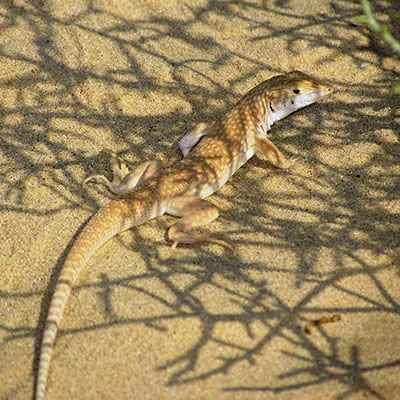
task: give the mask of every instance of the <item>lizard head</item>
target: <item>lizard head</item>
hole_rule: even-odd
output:
[[[299,71],[293,71],[284,75],[277,76],[271,79],[267,92],[268,109],[269,117],[272,123],[283,118],[297,110],[317,101],[332,93],[334,90],[330,85],[323,83]]]

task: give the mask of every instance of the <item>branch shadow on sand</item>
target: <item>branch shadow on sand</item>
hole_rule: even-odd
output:
[[[383,400],[385,394],[368,373],[399,367],[400,357],[395,351],[383,361],[366,361],[363,345],[334,334],[334,325],[317,327],[314,334],[308,336],[303,329],[311,315],[340,314],[347,323],[359,315],[399,317],[399,301],[381,278],[382,274],[391,274],[398,279],[398,261],[375,263],[363,256],[367,251],[376,259],[396,252],[400,246],[398,235],[400,213],[388,211],[387,202],[397,200],[399,179],[394,167],[398,163],[399,145],[385,139],[382,133],[400,130],[395,99],[384,90],[393,79],[393,72],[381,67],[388,80],[375,80],[345,88],[333,78],[326,80],[340,90],[350,91],[357,100],[351,103],[336,98],[297,113],[308,120],[306,126],[297,118],[279,123],[279,131],[297,132],[272,139],[281,149],[293,146],[305,154],[314,171],[312,177],[291,173],[282,178],[294,188],[290,193],[266,192],[264,184],[251,170],[265,169],[266,179],[280,173],[260,161],[250,161],[251,166],[242,168],[228,184],[233,189],[215,194],[211,200],[223,205],[223,235],[235,246],[248,246],[265,254],[292,253],[295,263],[286,267],[261,258],[255,261],[215,256],[213,246],[195,246],[182,258],[175,252],[167,257],[162,255],[165,221],[155,223],[161,238],[152,241],[139,229],[133,229],[129,245],[117,238],[119,245],[127,245],[146,266],[146,272],[116,277],[101,271],[98,283],[79,283],[73,292],[75,296],[90,289],[98,292],[102,307],[97,319],[75,329],[61,328],[59,336],[104,329],[114,325],[144,326],[168,333],[169,321],[197,320],[201,326],[198,341],[184,352],[154,369],[171,372],[166,385],[182,385],[229,374],[239,364],[255,366],[279,341],[283,368],[265,372],[275,380],[271,385],[223,384],[219,389],[229,392],[283,392],[300,390],[334,381],[341,385],[336,398],[344,399],[359,391]],[[137,160],[154,157],[152,148],[159,154],[171,153],[170,144],[198,122],[215,120],[240,97],[239,90],[251,76],[279,73],[268,62],[225,47],[206,32],[198,33],[198,24],[217,30],[214,21],[248,23],[249,43],[285,38],[288,52],[296,54],[298,41],[312,48],[327,47],[331,58],[338,54],[354,55],[352,61],[357,64],[370,63],[362,56],[375,48],[357,48],[350,36],[356,28],[348,22],[358,13],[352,2],[332,1],[332,14],[300,15],[291,10],[289,1],[251,3],[246,1],[207,1],[204,6],[185,7],[185,18],[180,19],[165,15],[153,15],[146,19],[125,18],[98,8],[91,2],[77,14],[62,18],[49,11],[37,0],[26,6],[15,6],[13,2],[4,2],[0,34],[22,22],[27,28],[32,49],[11,50],[1,45],[0,58],[17,66],[18,73],[1,78],[0,86],[15,97],[11,105],[0,105],[1,134],[0,139],[2,204],[1,211],[46,217],[70,209],[83,208],[92,212],[99,208],[99,195],[104,189],[82,187],[80,177],[102,172],[106,156],[89,154],[69,144],[68,138],[80,140],[85,147],[93,145],[96,129],[106,130],[118,144],[123,157],[129,153]],[[43,296],[38,327],[24,326],[16,320],[12,325],[0,322],[0,329],[5,334],[4,347],[16,340],[35,338],[34,376],[36,371],[43,327],[55,281],[73,239],[58,261],[45,292],[1,292],[1,297],[22,303]],[[160,110],[155,116],[122,111],[118,95],[128,92],[143,94],[143,104],[149,93],[159,98],[175,95],[191,109]],[[164,311],[131,317],[115,309],[119,291],[133,299],[142,298]],[[30,204],[26,196],[31,181],[54,197],[56,206]],[[115,64],[89,63],[102,42],[110,47],[119,61]],[[236,63],[246,64],[246,72],[221,83],[213,73]],[[241,328],[247,344],[219,334],[221,325]],[[292,302],[282,295],[284,287],[272,285],[276,274],[286,277],[294,294]],[[332,291],[351,301],[319,305],[319,298]],[[228,309],[215,307],[204,293],[210,290],[223,300]],[[274,27],[268,22],[274,14],[284,16],[291,26]],[[371,297],[348,284],[357,280],[369,282]],[[325,152],[338,152],[338,162],[332,164],[320,157],[322,147]],[[208,349],[215,349],[215,359],[203,364],[201,354]],[[163,296],[146,285],[147,280],[155,281],[169,296]],[[97,104],[91,102],[89,93],[97,88],[104,92]],[[171,71],[168,80],[157,77],[156,68]],[[90,37],[94,48],[89,56],[82,39]],[[184,57],[171,50],[177,42],[186,49]],[[353,153],[351,162],[340,162],[347,157],[344,149],[361,149]],[[349,30],[349,39],[339,37],[337,31]],[[360,28],[356,34],[365,38],[369,34]],[[373,114],[382,109],[388,109],[386,116]],[[172,157],[179,160],[178,150],[173,148]],[[183,276],[188,282],[183,288],[179,281]],[[398,5],[391,17],[398,20]]]

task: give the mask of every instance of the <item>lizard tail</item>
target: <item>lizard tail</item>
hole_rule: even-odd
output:
[[[42,341],[36,388],[36,400],[44,400],[48,375],[52,352],[54,346],[57,333],[70,292],[82,269],[93,254],[99,247],[112,237],[121,232],[143,222],[140,207],[136,207],[124,200],[116,200],[97,212],[83,230],[74,244],[66,259],[59,276],[49,309]]]

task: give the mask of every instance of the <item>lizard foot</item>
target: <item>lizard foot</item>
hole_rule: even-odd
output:
[[[172,225],[168,231],[168,239],[174,242],[173,243],[172,248],[176,248],[178,243],[189,244],[200,242],[207,242],[219,245],[231,251],[235,254],[233,247],[225,241],[208,237],[204,235],[190,232],[192,229],[203,226],[211,222],[217,218],[219,214],[219,209],[213,204],[206,200],[193,196],[182,196],[178,197],[175,197],[166,202],[165,206],[167,214],[182,217]]]
[[[87,178],[84,182],[84,184],[92,180],[100,181],[108,186],[111,192],[119,195],[123,195],[133,190],[134,188],[139,186],[156,173],[160,168],[161,162],[158,160],[146,162],[140,165],[132,171],[128,168],[127,164],[114,153],[112,153],[111,161],[111,165],[113,172],[113,180],[111,181],[107,179],[104,175],[93,175]]]
[[[184,237],[180,231],[180,236],[179,240],[175,240],[173,244],[171,245],[171,249],[176,249],[177,245],[180,243],[185,244],[189,244],[201,242],[206,242],[215,244],[225,248],[229,250],[234,254],[232,255],[236,255],[236,253],[233,247],[228,243],[222,240],[217,239],[209,237],[199,234],[195,234],[191,233]]]

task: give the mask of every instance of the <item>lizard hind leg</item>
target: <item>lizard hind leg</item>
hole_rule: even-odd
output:
[[[104,175],[93,175],[88,177],[84,182],[84,184],[92,180],[99,181],[107,185],[112,192],[119,195],[123,195],[131,191],[142,184],[148,179],[157,173],[161,167],[161,161],[157,160],[149,161],[139,165],[134,170],[130,171],[126,163],[119,158],[115,153],[112,153],[111,162],[113,173],[113,180],[109,181]]]
[[[200,234],[189,232],[191,230],[197,227],[203,226],[211,222],[217,218],[219,214],[219,209],[213,204],[201,198],[193,196],[182,196],[170,199],[166,203],[166,212],[171,215],[182,217],[170,227],[168,233],[168,239],[174,242],[172,247],[175,248],[178,243],[189,244],[200,242],[206,242],[213,243],[226,248],[235,253],[233,247],[225,241],[216,239]]]

